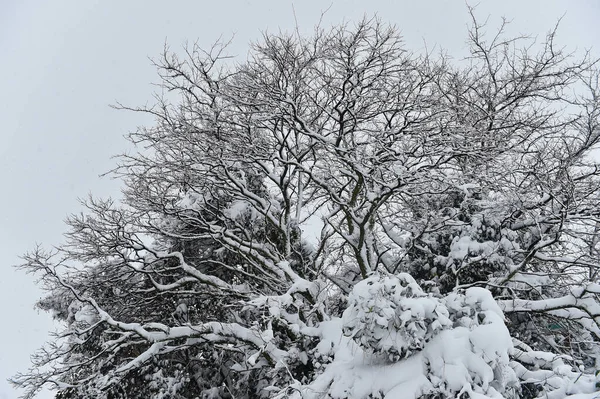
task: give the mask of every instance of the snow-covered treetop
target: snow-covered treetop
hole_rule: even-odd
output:
[[[124,203],[90,198],[88,214],[70,217],[66,244],[50,251],[39,248],[24,256],[23,269],[37,274],[48,295],[38,303],[64,324],[64,331],[33,357],[33,368],[13,379],[29,399],[45,384],[58,390],[57,398],[580,398],[595,398],[600,336],[599,229],[600,171],[592,156],[600,140],[598,73],[592,60],[578,59],[554,45],[555,30],[537,45],[526,38],[507,38],[502,28],[488,37],[474,18],[469,37],[471,57],[460,64],[442,56],[415,54],[404,48],[397,30],[375,18],[302,36],[284,33],[265,35],[242,64],[232,63],[222,42],[207,51],[192,45],[181,55],[166,51],[157,62],[164,94],[153,107],[123,108],[153,115],[156,122],[128,136],[140,152],[121,156],[115,175],[124,181]]]

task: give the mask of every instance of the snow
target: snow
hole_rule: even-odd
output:
[[[470,255],[476,255],[491,258],[491,255],[496,251],[497,243],[490,241],[480,242],[473,238],[465,235],[457,238],[453,241],[446,261],[448,266],[451,266],[456,259],[459,263]]]
[[[224,210],[224,214],[231,218],[231,219],[235,219],[241,216],[246,213],[246,212],[249,208],[250,207],[248,202],[246,201],[241,200],[237,200],[233,202],[232,203],[228,209]]]
[[[85,305],[75,312],[74,317],[75,322],[83,322],[90,326],[96,323],[99,319],[97,313],[93,307],[89,305]]]
[[[470,288],[464,294],[454,293],[442,298],[425,293],[408,274],[390,275],[375,275],[357,283],[349,297],[349,305],[343,316],[319,324],[320,341],[313,354],[325,365],[322,373],[309,386],[295,385],[296,392],[294,398],[321,398],[325,392],[332,398],[399,397],[410,399],[436,392],[452,397],[462,392],[469,392],[471,397],[486,398],[515,397],[518,387],[517,376],[509,364],[513,346],[502,312],[488,291],[482,288]]]
[[[345,333],[360,344],[376,353],[381,352],[392,358],[404,357],[422,348],[425,343],[442,328],[451,326],[447,311],[438,298],[425,294],[409,274],[401,274],[397,276],[385,276],[380,281],[379,276],[373,276],[358,283],[349,297],[349,305],[343,316]]]

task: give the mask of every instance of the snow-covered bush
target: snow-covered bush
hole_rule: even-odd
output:
[[[519,382],[510,364],[510,356],[513,351],[512,339],[504,323],[504,316],[489,291],[481,288],[471,288],[462,293],[454,293],[438,298],[425,294],[413,278],[404,273],[397,276],[375,275],[358,283],[349,296],[349,303],[341,321],[345,339],[334,350],[334,361],[322,375],[330,377],[329,395],[334,398],[376,396],[409,398],[432,397],[474,397],[478,394],[491,398],[517,398],[520,392]],[[382,378],[375,378],[370,383],[356,374],[369,367],[386,375]],[[410,380],[403,375],[410,368]],[[307,387],[302,393],[310,392],[315,387]],[[383,360],[379,353],[386,354]],[[326,378],[320,377],[320,384]]]
[[[352,338],[366,350],[382,354],[392,362],[407,357],[424,348],[425,344],[444,328],[452,327],[452,323],[445,305],[440,299],[424,293],[422,289],[410,275],[403,273],[396,275],[374,275],[356,284],[348,299],[348,307],[342,317],[343,322],[344,334]]]

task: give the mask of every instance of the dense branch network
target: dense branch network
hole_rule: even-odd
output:
[[[33,369],[14,378],[28,399],[47,383],[59,390],[58,397],[254,398],[265,397],[391,397],[402,389],[415,397],[563,397],[579,392],[594,393],[600,335],[598,195],[600,170],[593,156],[600,140],[600,101],[596,65],[586,56],[581,60],[556,47],[554,29],[541,44],[524,37],[505,38],[505,22],[490,40],[474,17],[469,36],[471,57],[461,62],[406,51],[396,29],[375,19],[315,32],[310,38],[292,34],[265,35],[242,64],[233,64],[223,42],[206,51],[192,45],[180,56],[167,50],[156,63],[164,89],[153,107],[117,107],[152,115],[157,122],[128,136],[140,151],[122,156],[114,174],[124,180],[124,201],[88,199],[88,213],[69,218],[68,242],[51,253],[39,248],[24,256],[24,269],[37,275],[49,295],[38,304],[66,324],[65,330],[35,356]],[[452,363],[440,342],[450,339],[457,343],[461,381],[441,372],[440,361]],[[401,380],[380,381],[376,375],[383,366],[402,372],[424,370],[409,392]],[[371,389],[360,384],[359,363],[372,365]],[[492,349],[477,337],[499,337]]]

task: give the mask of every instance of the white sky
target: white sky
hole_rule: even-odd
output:
[[[175,51],[187,40],[207,46],[220,37],[235,34],[232,52],[244,56],[248,41],[259,37],[261,30],[291,29],[295,26],[294,9],[301,31],[309,32],[320,17],[322,10],[329,8],[324,18],[325,25],[353,20],[376,13],[384,20],[395,24],[402,30],[408,49],[421,49],[425,40],[430,49],[436,43],[453,55],[463,55],[468,17],[464,0],[317,1],[258,1],[172,1],[62,0],[48,1],[0,0],[0,240],[0,399],[16,398],[17,394],[5,380],[17,371],[26,369],[30,354],[44,342],[52,325],[48,316],[32,310],[33,304],[41,295],[29,277],[10,267],[20,262],[18,257],[37,243],[58,244],[64,231],[63,220],[68,214],[82,210],[76,200],[90,193],[100,196],[119,196],[119,183],[97,176],[115,166],[111,156],[128,149],[122,135],[146,122],[141,116],[113,110],[109,106],[117,101],[131,105],[141,105],[150,100],[156,75],[147,57],[158,56],[166,40]],[[492,25],[503,15],[513,20],[511,31],[542,36],[563,14],[558,43],[580,50],[600,45],[600,0],[561,1],[483,0],[476,11],[483,19],[489,15]],[[53,397],[47,391],[40,398]],[[597,46],[592,54],[600,55]]]

